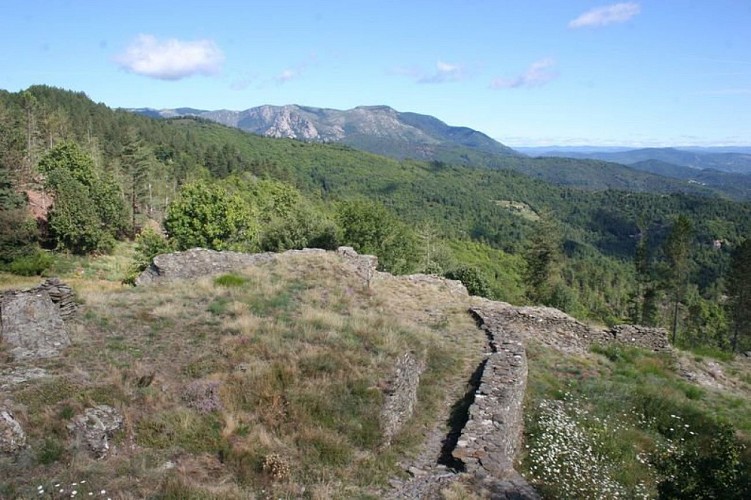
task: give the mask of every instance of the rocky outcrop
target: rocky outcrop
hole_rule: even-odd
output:
[[[0,390],[5,390],[22,383],[32,380],[49,377],[50,375],[45,369],[37,367],[20,366],[15,368],[8,368],[0,371]]]
[[[417,359],[414,354],[408,352],[398,359],[391,379],[383,390],[384,396],[384,402],[380,417],[382,432],[385,446],[389,445],[392,439],[413,414],[415,405],[417,401],[417,391],[419,386],[420,376],[424,369],[424,363]]]
[[[15,418],[10,409],[4,405],[0,405],[0,454],[14,454],[26,447],[26,435],[20,424]]]
[[[68,430],[72,433],[76,447],[84,448],[97,458],[103,458],[111,452],[110,440],[116,431],[123,427],[123,416],[115,409],[106,405],[101,405],[86,409],[83,414],[75,416],[67,426]]]
[[[338,256],[349,262],[355,269],[357,273],[365,282],[369,287],[373,279],[375,279],[378,274],[377,270],[378,260],[376,256],[370,255],[360,255],[351,247],[342,246],[338,248],[336,252]]]
[[[31,292],[11,292],[4,294],[1,305],[2,335],[2,341],[10,347],[10,352],[15,361],[20,361],[57,356],[66,347],[71,343],[58,307],[54,304],[46,290]]]

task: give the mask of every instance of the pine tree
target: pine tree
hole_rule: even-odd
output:
[[[562,259],[560,231],[550,219],[545,217],[538,226],[530,241],[524,256],[526,262],[525,279],[529,299],[536,303],[550,304],[556,284],[560,282],[560,264]]]
[[[680,304],[685,300],[689,278],[691,259],[690,261],[691,252],[692,226],[690,221],[685,215],[681,215],[676,218],[670,233],[663,246],[668,265],[666,279],[666,285],[671,299],[672,315],[671,324],[672,342],[675,343],[677,336]]]
[[[728,278],[728,294],[730,298],[729,304],[733,326],[731,341],[731,349],[735,352],[744,339],[751,339],[751,238],[743,241],[733,252],[731,258],[731,263]]]

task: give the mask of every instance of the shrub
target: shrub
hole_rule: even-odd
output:
[[[48,253],[41,250],[36,250],[33,254],[25,255],[17,258],[8,265],[8,269],[14,274],[25,276],[29,276],[42,275],[46,270],[52,266],[53,262],[53,258]]]
[[[447,272],[444,276],[449,279],[461,281],[471,295],[494,298],[487,278],[478,268],[471,266],[461,266],[453,270]]]
[[[141,272],[145,270],[152,262],[155,256],[173,251],[173,246],[163,235],[151,228],[145,228],[136,238],[135,252],[132,263],[123,282],[126,284],[135,284],[135,280]]]
[[[183,186],[178,198],[170,204],[164,223],[164,226],[178,250],[183,250],[194,247],[201,247],[219,250],[229,249],[237,244],[248,246],[255,239],[258,228],[254,208],[239,195],[229,193],[221,186],[201,181]]]

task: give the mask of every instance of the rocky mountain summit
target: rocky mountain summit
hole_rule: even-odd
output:
[[[451,159],[472,153],[477,154],[508,156],[519,155],[514,150],[478,131],[465,127],[450,126],[432,116],[406,112],[399,112],[387,106],[361,106],[348,110],[340,110],[293,105],[277,106],[264,105],[240,111],[220,110],[208,111],[185,108],[159,110],[147,109],[137,109],[133,111],[153,117],[168,118],[183,116],[193,116],[206,119],[256,134],[270,137],[299,139],[304,141],[341,143],[359,149],[392,157],[431,160]]]

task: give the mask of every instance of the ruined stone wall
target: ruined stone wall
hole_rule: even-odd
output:
[[[524,428],[523,405],[526,389],[528,369],[525,346],[521,337],[506,329],[503,316],[481,308],[471,308],[471,312],[487,335],[489,352],[480,379],[480,383],[469,411],[469,416],[452,455],[463,462],[467,472],[489,481],[494,498],[536,499],[540,497],[515,468],[514,464],[521,448]]]
[[[289,250],[279,254],[270,252],[254,254],[226,251],[218,251],[201,248],[196,248],[185,251],[158,255],[153,260],[152,264],[138,276],[135,282],[137,286],[146,285],[185,279],[191,279],[222,274],[273,261],[281,256],[299,254],[324,254],[325,250],[317,249]],[[377,273],[377,257],[369,255],[360,255],[350,247],[339,247],[336,254],[354,266],[359,275],[368,283],[382,273]]]
[[[657,351],[665,351],[671,349],[668,339],[668,335],[666,329],[633,325],[617,325],[608,331],[613,335],[613,340],[620,343]]]
[[[517,307],[506,303],[483,300],[478,302],[485,312],[492,315],[494,324],[503,324],[505,329],[525,339],[532,339],[542,344],[567,353],[586,352],[593,343],[606,344],[616,342],[656,351],[671,350],[666,329],[633,325],[620,325],[607,329],[592,327],[581,322],[561,311],[550,307]]]
[[[417,393],[421,375],[424,369],[424,363],[409,351],[399,358],[396,363],[393,374],[384,391],[384,402],[380,417],[383,436],[383,445],[388,446],[391,442],[392,438],[397,434],[412,415],[417,401]]]
[[[4,292],[0,298],[0,337],[3,343],[9,345],[9,351],[16,361],[53,357],[59,355],[62,350],[71,343],[63,320],[75,314],[77,306],[72,289],[57,278],[51,278],[38,286],[27,290],[15,290]]]

